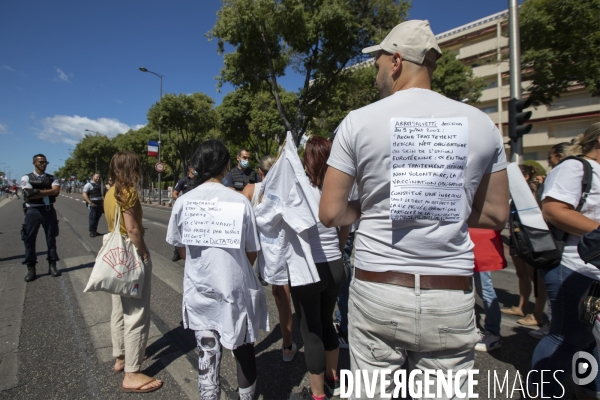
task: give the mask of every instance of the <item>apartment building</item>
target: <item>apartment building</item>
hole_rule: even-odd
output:
[[[458,59],[473,68],[474,75],[484,79],[485,88],[479,101],[475,106],[487,114],[502,129],[506,144],[508,140],[508,102],[510,94],[509,64],[508,57],[509,52],[508,29],[508,11],[503,11],[436,35],[437,41],[442,50],[456,53]],[[550,148],[555,144],[569,141],[594,123],[600,121],[600,98],[591,96],[581,84],[571,87],[549,106],[542,106],[528,108],[534,112],[530,121],[533,125],[532,131],[524,137],[524,160],[535,160],[547,168],[547,155]],[[522,81],[523,97],[527,96],[526,89],[531,82]],[[507,155],[510,155],[510,148],[506,145]]]

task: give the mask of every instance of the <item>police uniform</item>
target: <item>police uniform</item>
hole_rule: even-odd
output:
[[[223,181],[223,185],[234,188],[237,191],[242,191],[247,184],[260,182],[260,178],[255,171],[249,168],[242,170],[236,167],[229,171]]]
[[[94,237],[98,235],[97,230],[98,224],[101,217],[104,212],[103,206],[102,185],[93,181],[86,184],[83,189],[83,192],[86,193],[89,199],[95,206],[95,207],[90,206],[89,221],[89,228],[90,236]]]
[[[56,196],[47,196],[37,199],[28,199],[30,195],[35,194],[35,190],[48,190],[55,186],[60,186],[58,180],[53,176],[49,174],[38,175],[35,171],[22,177],[21,184],[23,191],[25,219],[21,232],[21,237],[25,245],[25,258],[21,264],[28,265],[28,274],[25,280],[28,281],[35,279],[35,266],[37,262],[36,247],[36,239],[40,225],[42,225],[46,236],[47,252],[47,260],[49,264],[49,273],[56,277],[61,275],[56,268],[56,262],[60,260],[57,253],[56,238],[59,233],[58,221],[56,212],[53,205],[56,200]]]

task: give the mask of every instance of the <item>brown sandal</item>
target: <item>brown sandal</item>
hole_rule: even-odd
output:
[[[143,387],[148,385],[158,380],[154,378],[151,378],[153,379],[141,385],[137,388],[128,388],[122,387],[122,391],[128,393],[148,393],[157,390],[163,386],[163,382],[158,386],[157,387],[153,387],[146,389],[142,389]]]

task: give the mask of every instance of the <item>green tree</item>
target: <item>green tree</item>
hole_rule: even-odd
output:
[[[326,136],[335,130],[344,117],[351,111],[365,106],[379,100],[379,93],[374,84],[376,75],[376,71],[371,62],[367,64],[348,69],[344,71],[340,78],[327,102],[321,102],[320,109],[309,123],[308,130],[313,134]]]
[[[96,135],[86,135],[74,148],[72,156],[75,160],[75,165],[77,165],[77,176],[79,180],[84,180],[95,172],[100,173],[103,180],[108,176],[110,161],[115,152],[115,148],[109,138],[104,135],[94,134]]]
[[[158,175],[154,168],[157,158],[147,156],[147,144],[150,139],[156,141],[158,137],[158,132],[150,127],[148,125],[137,130],[129,130],[128,132],[120,134],[111,140],[116,151],[132,151],[138,155],[140,159],[142,171],[142,187],[149,187],[149,182],[157,181]],[[168,176],[169,172],[163,173],[163,176]]]
[[[219,125],[219,116],[214,107],[214,100],[205,94],[201,93],[194,93],[190,95],[182,94],[177,95],[171,94],[164,95],[160,103],[155,103],[149,110],[147,115],[150,126],[154,129],[162,128],[162,142],[161,156],[164,154],[167,161],[175,172],[177,168],[185,174],[186,167],[199,144],[214,136]],[[179,163],[173,161],[175,155],[177,156]]]
[[[576,83],[582,83],[595,96],[600,96],[600,0],[579,0],[575,1],[557,0],[528,0],[522,6],[520,12],[520,26],[523,76],[524,80],[532,80],[531,85],[527,88],[534,105],[544,104],[548,105],[563,92]]]
[[[268,91],[253,92],[247,88],[241,87],[225,95],[221,104],[217,107],[221,120],[222,138],[235,150],[241,147],[246,147],[254,153],[257,163],[264,155],[274,154],[285,135],[285,130],[278,113],[274,99]],[[280,88],[280,95],[285,110],[292,110],[295,105],[296,99],[295,94]]]
[[[224,55],[224,66],[219,77],[219,85],[227,81],[236,86],[248,86],[254,91],[259,91],[266,82],[275,101],[280,119],[287,130],[291,131],[297,144],[312,118],[320,112],[319,105],[329,98],[344,68],[363,59],[362,49],[380,41],[392,27],[403,21],[410,6],[409,1],[399,0],[223,0],[223,5],[217,14],[217,22],[211,31],[206,34],[209,39],[218,39],[218,53],[224,54],[226,44],[233,46],[234,51]],[[299,91],[295,109],[291,112],[286,111],[280,93],[278,80],[290,68],[303,76],[303,84]]]
[[[466,99],[465,103],[472,104],[477,103],[481,95],[484,84],[482,78],[475,78],[471,67],[467,66],[456,58],[456,54],[449,51],[444,51],[442,56],[437,62],[437,67],[432,78],[432,90],[442,94],[447,97],[458,101],[462,101]]]

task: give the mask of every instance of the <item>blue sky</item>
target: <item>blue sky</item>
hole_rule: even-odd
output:
[[[208,42],[204,34],[213,27],[220,4],[219,0],[176,0],[171,2],[152,0],[105,1],[99,2],[72,0],[43,1],[2,0],[0,4],[0,123],[0,171],[12,170],[11,177],[19,177],[32,170],[31,157],[40,152],[46,154],[50,162],[49,171],[57,169],[69,155],[69,151],[88,129],[111,136],[145,124],[147,110],[159,97],[159,77],[138,71],[140,65],[163,75],[163,93],[184,93],[203,92],[214,98],[217,105],[232,88],[225,85],[218,94],[215,79],[222,65],[222,57],[217,54],[215,42]],[[437,34],[507,8],[508,0],[414,0],[409,19],[429,19],[433,30]],[[288,90],[295,90],[302,84],[298,76],[288,75],[281,82]]]

